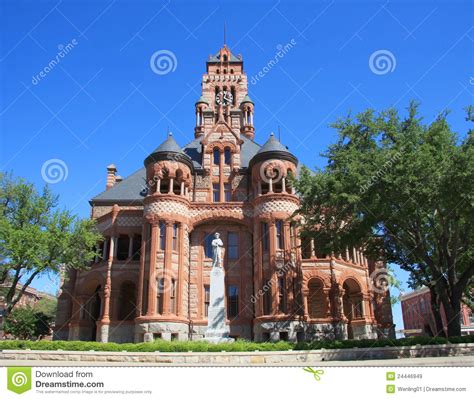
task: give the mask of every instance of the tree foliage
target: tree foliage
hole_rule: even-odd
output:
[[[471,290],[474,271],[474,135],[471,129],[463,140],[459,140],[448,124],[446,112],[442,113],[430,124],[422,123],[417,104],[411,103],[406,118],[402,118],[394,108],[378,113],[368,110],[353,118],[349,116],[336,122],[333,126],[338,130],[338,139],[324,155],[328,160],[328,166],[313,173],[305,168],[295,186],[303,201],[300,212],[304,215],[306,233],[314,236],[318,241],[318,245],[328,252],[344,253],[346,247],[362,247],[368,256],[377,257],[382,254],[387,261],[397,264],[410,273],[410,287],[429,286],[432,294],[432,308],[439,317],[442,302],[448,321],[448,335],[460,335],[460,306],[463,295]],[[472,120],[472,111],[469,107],[467,120]],[[438,318],[438,334],[443,332]]]
[[[24,340],[35,338],[40,338],[49,334],[54,316],[46,315],[44,313],[36,311],[30,306],[14,308],[5,319],[3,328],[6,334],[11,334],[13,337]]]
[[[81,220],[66,210],[58,209],[58,199],[46,185],[40,193],[34,185],[23,180],[15,178],[10,174],[0,174],[0,284],[4,284],[8,289],[5,296],[5,314],[8,315],[34,279],[42,275],[51,274],[58,274],[63,267],[70,268],[85,269],[90,263],[96,254],[95,246],[101,237],[95,226],[95,222],[91,220]]]

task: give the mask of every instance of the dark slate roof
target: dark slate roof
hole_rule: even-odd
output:
[[[146,194],[146,172],[145,168],[141,168],[120,182],[115,184],[111,189],[104,191],[93,198],[90,202],[98,204],[103,203],[111,204],[118,203],[141,202]],[[269,155],[276,152],[281,155],[286,153],[290,157],[297,162],[295,157],[272,135],[263,146],[258,144],[242,135],[241,160],[241,165],[244,169],[250,166],[251,161],[255,162],[255,158]],[[164,151],[178,153],[192,161],[193,168],[198,171],[202,169],[201,161],[202,159],[202,136],[193,140],[181,149],[172,136],[169,136],[152,154],[156,153],[160,154]],[[297,172],[299,172],[300,166],[298,165]]]
[[[280,142],[274,135],[274,133],[271,133],[269,138],[263,146],[259,149],[258,153],[260,154],[266,152],[271,152],[280,151],[290,153],[287,147],[280,143]]]
[[[282,159],[286,159],[298,164],[297,158],[289,151],[287,147],[280,143],[280,141],[271,133],[269,138],[263,146],[262,146],[251,160],[249,164],[250,166],[254,163],[268,159],[269,159],[275,156]]]
[[[244,167],[248,167],[251,159],[257,154],[261,147],[261,146],[253,141],[242,135],[241,136],[242,141],[243,139],[243,143],[241,149],[241,166]]]
[[[125,202],[136,201],[141,202],[146,194],[146,169],[143,167],[109,189],[92,198],[91,203],[108,202]]]
[[[177,143],[174,138],[171,132],[168,135],[167,139],[156,148],[153,152],[154,153],[163,153],[170,152],[181,153],[183,152],[181,148]]]
[[[202,157],[202,147],[201,143],[202,139],[202,136],[195,139],[183,147],[183,150],[186,155],[191,158],[193,165],[195,169],[201,169],[202,167],[201,163]]]
[[[167,139],[146,158],[144,162],[146,167],[149,163],[156,162],[162,160],[168,160],[173,159],[173,160],[182,162],[188,165],[192,170],[194,166],[190,157],[184,153],[173,137],[172,133],[169,133]]]

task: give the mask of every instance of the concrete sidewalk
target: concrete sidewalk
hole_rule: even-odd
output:
[[[121,367],[226,367],[284,367],[288,366],[297,367],[311,366],[326,367],[352,367],[356,366],[361,367],[367,366],[376,367],[414,367],[412,366],[439,367],[453,366],[460,367],[474,367],[474,356],[465,356],[461,357],[436,357],[397,359],[372,360],[350,361],[330,361],[310,363],[298,362],[300,363],[292,363],[264,364],[244,365],[236,363],[218,364],[182,364],[176,363],[170,364],[131,362],[119,362],[75,361],[15,360],[0,360],[0,366],[23,366],[52,367],[92,367],[96,366]]]

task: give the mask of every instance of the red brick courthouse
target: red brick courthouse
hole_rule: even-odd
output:
[[[202,80],[202,94],[195,105],[196,123],[193,141],[181,148],[171,135],[144,160],[144,167],[122,180],[113,164],[108,167],[106,190],[91,200],[92,214],[105,238],[101,248],[103,255],[85,272],[71,271],[63,286],[59,300],[55,334],[56,339],[132,342],[150,341],[157,338],[185,340],[202,338],[207,325],[213,233],[219,232],[224,243],[224,259],[226,294],[225,303],[231,336],[254,340],[305,340],[323,338],[374,338],[394,333],[388,292],[376,293],[371,288],[370,275],[384,263],[367,260],[358,250],[349,248],[344,254],[330,256],[318,250],[318,243],[301,238],[297,227],[289,219],[300,204],[287,176],[298,174],[298,159],[271,134],[262,146],[254,140],[254,104],[248,94],[248,83],[241,56],[236,56],[224,45],[216,55],[209,57]]]

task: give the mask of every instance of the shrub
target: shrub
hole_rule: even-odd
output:
[[[153,352],[157,351],[164,352],[219,352],[223,351],[232,352],[270,351],[301,350],[334,349],[355,348],[363,348],[392,346],[433,345],[452,343],[474,343],[474,335],[468,336],[447,338],[433,337],[420,337],[404,338],[395,340],[389,339],[374,340],[370,339],[354,340],[327,340],[297,343],[298,344],[281,341],[273,343],[267,342],[254,342],[243,340],[237,340],[232,343],[213,344],[203,341],[171,341],[158,340],[147,343],[108,343],[77,341],[38,341],[22,340],[0,341],[0,350],[30,349],[35,350],[55,350],[80,351],[104,351],[117,352],[121,351],[136,352]]]

